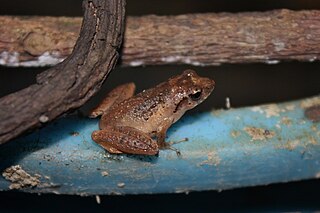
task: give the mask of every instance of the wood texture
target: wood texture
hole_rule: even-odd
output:
[[[156,16],[152,15],[139,17],[128,17],[126,27],[124,43],[121,58],[121,65],[128,66],[175,64],[189,64],[198,66],[217,65],[224,63],[253,63],[258,62],[274,64],[284,60],[313,61],[320,60],[320,10],[304,11],[276,10],[266,12],[203,14],[193,14],[174,16]],[[0,64],[11,66],[31,66],[52,65],[62,60],[70,54],[77,37],[81,20],[80,18],[50,17],[14,17],[2,16],[0,28]]]
[[[122,43],[124,27],[125,0],[84,0],[83,4],[85,11],[80,34],[73,51],[65,61],[37,76],[37,83],[17,92],[4,97],[0,99],[0,144],[5,142],[32,128],[48,122],[60,115],[83,104],[93,95],[98,91],[101,85],[108,74],[115,66],[118,56],[118,49]],[[31,52],[36,50],[30,50]]]

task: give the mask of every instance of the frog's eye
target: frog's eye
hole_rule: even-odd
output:
[[[190,98],[194,101],[196,101],[200,99],[201,97],[202,91],[200,88],[199,90],[195,90],[194,93],[189,95]]]

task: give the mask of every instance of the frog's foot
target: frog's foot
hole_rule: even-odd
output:
[[[168,149],[176,152],[176,154],[178,157],[182,155],[181,154],[180,150],[175,148],[171,146],[168,146],[167,150]]]
[[[173,141],[167,143],[170,145],[170,146],[176,144],[183,142],[186,142],[190,139],[186,138],[184,138],[178,141]]]
[[[156,142],[148,135],[141,131],[131,127],[123,126],[112,126],[105,129],[92,132],[92,139],[97,143],[107,150],[112,153],[123,153],[132,154],[153,155],[157,155],[159,150]]]
[[[188,138],[184,138],[178,141],[176,141],[166,142],[160,143],[160,149],[166,149],[171,150],[176,152],[177,156],[181,156],[181,153],[179,149],[172,147],[172,145],[177,144],[179,143],[188,141]]]
[[[160,144],[159,145],[160,149],[165,150],[171,150],[176,152],[177,156],[180,156],[181,154],[180,150],[176,148],[172,147],[172,144],[174,143],[168,142],[164,142]]]

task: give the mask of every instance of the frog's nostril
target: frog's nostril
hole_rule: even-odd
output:
[[[213,79],[209,79],[211,83],[213,86],[214,88],[215,84],[215,81]]]

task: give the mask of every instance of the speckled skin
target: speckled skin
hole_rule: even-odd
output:
[[[112,153],[126,153],[135,154],[156,155],[160,148],[166,148],[165,138],[167,129],[180,118],[186,111],[195,107],[207,98],[214,89],[215,82],[211,79],[198,76],[194,70],[186,70],[181,75],[175,76],[160,84],[153,88],[144,91],[132,97],[115,104],[109,108],[105,109],[100,121],[100,130],[92,133],[93,140]],[[157,142],[151,138],[157,136]]]

